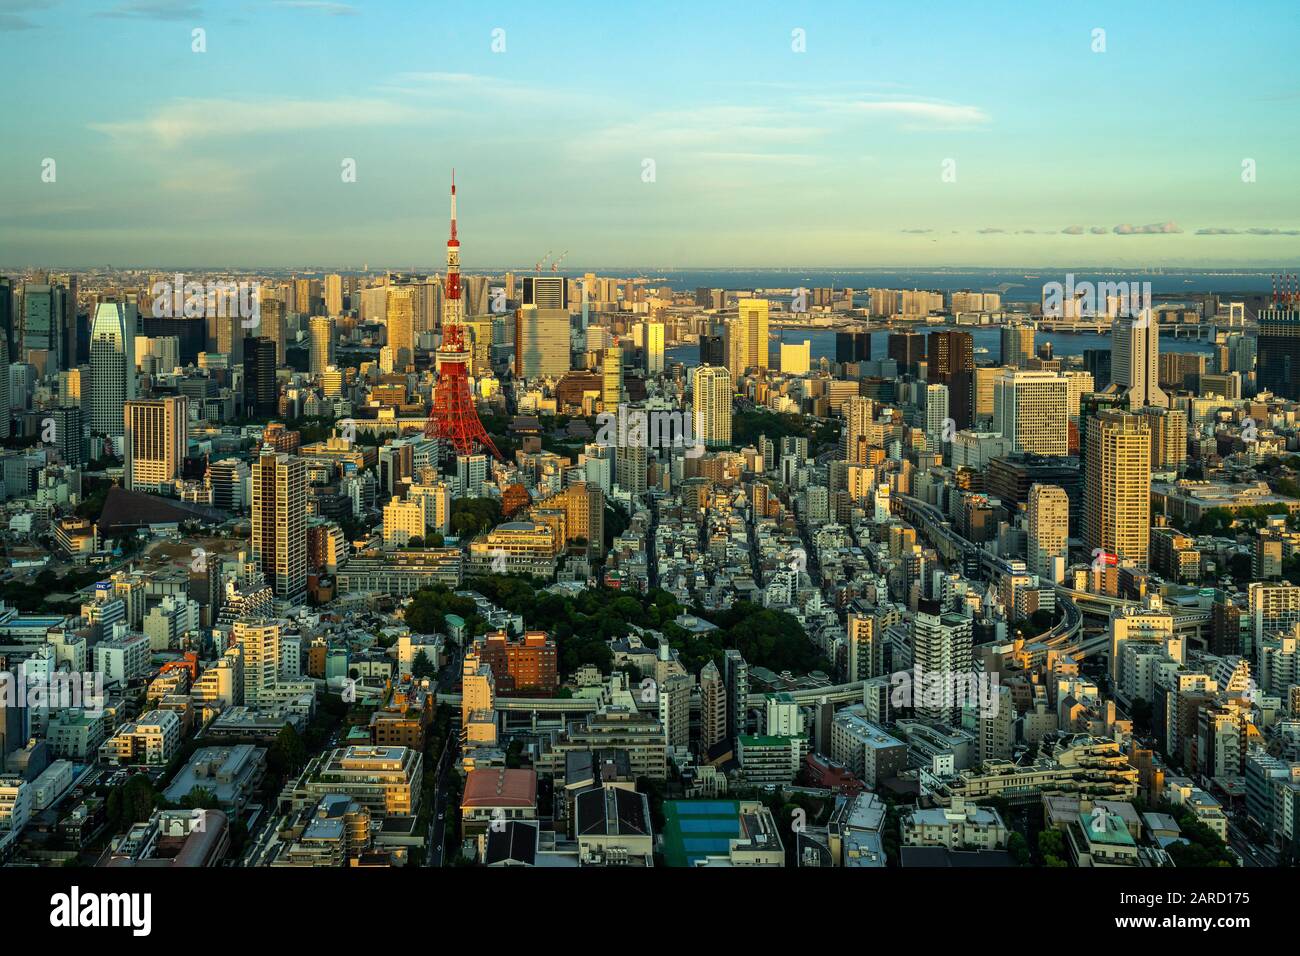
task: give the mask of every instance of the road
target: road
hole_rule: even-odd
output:
[[[1234,823],[1230,817],[1228,824],[1228,844],[1241,857],[1244,867],[1252,868],[1263,867],[1277,867],[1278,863],[1275,854],[1270,850],[1251,843],[1240,826]]]
[[[450,757],[456,749],[454,737],[451,737],[443,748],[438,767],[433,807],[429,816],[428,838],[425,857],[425,865],[431,867],[440,867],[444,865],[447,802],[445,788],[448,771],[451,765]]]

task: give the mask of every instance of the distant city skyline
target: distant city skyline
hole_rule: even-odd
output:
[[[359,268],[363,263],[442,265],[448,171],[457,168],[465,272],[563,253],[578,269],[642,268],[915,267],[1289,266],[1300,253],[1300,135],[1285,121],[1300,92],[1289,66],[1300,30],[1285,3],[1263,3],[1249,19],[1209,3],[1182,4],[1178,17],[1110,2],[1086,10],[938,8],[863,13],[850,3],[826,3],[808,11],[755,3],[743,15],[680,3],[624,8],[577,2],[557,11],[523,5],[432,10],[422,4],[80,0],[49,4],[0,0],[0,51],[24,109],[0,146],[0,262],[21,266],[203,266]]]

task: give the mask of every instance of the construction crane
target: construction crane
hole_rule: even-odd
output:
[[[568,250],[566,250],[555,259],[551,266],[551,272],[557,272],[560,264],[567,255]]]
[[[548,250],[544,257],[535,265],[535,272],[540,273],[551,256],[551,250]]]

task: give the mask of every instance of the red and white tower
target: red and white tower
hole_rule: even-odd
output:
[[[478,449],[488,450],[500,460],[505,460],[486,432],[477,414],[469,384],[468,370],[470,354],[465,338],[459,272],[459,243],[456,233],[456,198],[453,172],[451,200],[451,232],[447,247],[447,275],[441,344],[435,355],[436,381],[431,409],[425,430],[426,437],[439,439],[458,455],[473,454]]]
[[[450,233],[446,248],[446,281],[442,322],[444,332],[449,325],[462,325],[464,318],[464,308],[461,294],[459,242],[457,235],[457,216],[456,191],[453,168],[451,182],[451,202]]]

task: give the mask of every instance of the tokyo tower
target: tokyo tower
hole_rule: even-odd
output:
[[[440,439],[458,455],[472,455],[478,446],[491,451],[499,460],[505,460],[486,432],[477,414],[470,390],[467,371],[470,355],[464,336],[459,267],[459,245],[456,221],[456,190],[452,171],[450,237],[447,243],[447,274],[443,323],[443,341],[436,354],[437,377],[431,410],[425,429],[426,437]]]

